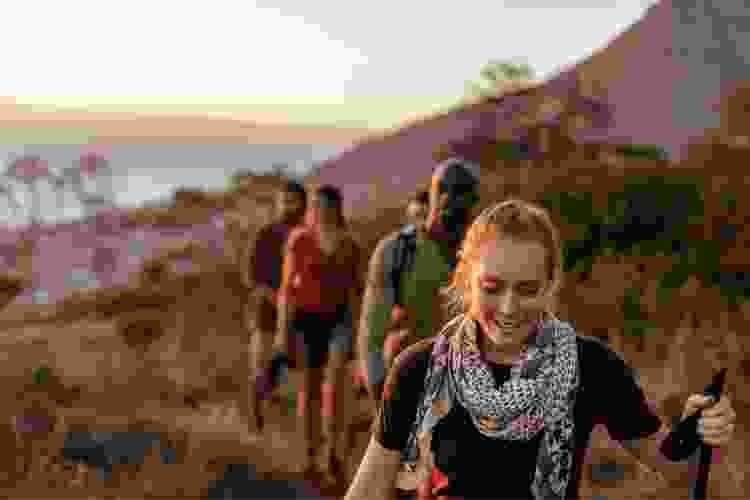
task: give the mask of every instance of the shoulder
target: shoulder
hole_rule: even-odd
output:
[[[390,263],[389,259],[396,246],[400,232],[401,231],[397,230],[390,233],[378,241],[371,258],[371,263],[374,265],[381,265],[388,266]]]
[[[376,247],[376,251],[380,250],[381,253],[386,251],[394,247],[398,241],[401,231],[399,230],[395,230],[383,237],[378,243]]]
[[[430,357],[434,346],[435,338],[433,337],[418,342],[403,350],[396,358],[390,372],[387,383],[393,383],[407,379],[415,379],[422,380],[428,367]]]
[[[396,358],[396,364],[415,357],[427,357],[431,354],[434,347],[436,337],[429,337],[431,338],[424,339],[413,344],[402,351]]]
[[[290,246],[298,243],[302,241],[308,240],[312,238],[312,230],[305,226],[296,226],[290,230],[288,237],[288,241]]]
[[[622,355],[611,349],[605,341],[597,337],[587,335],[577,334],[577,342],[584,356],[588,357],[600,364],[603,363],[626,364]]]
[[[630,366],[622,355],[609,347],[606,342],[597,337],[582,335],[577,335],[577,341],[580,355],[581,373],[587,385],[610,387],[630,386],[637,382],[638,378],[637,371]]]

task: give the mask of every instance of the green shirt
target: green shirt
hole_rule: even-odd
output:
[[[449,262],[443,255],[438,244],[434,240],[417,238],[413,268],[402,273],[400,284],[404,306],[409,314],[414,316],[415,328],[414,335],[420,339],[430,337],[436,334],[436,324],[439,318],[435,318],[436,304],[441,298],[438,294],[439,290],[449,284],[452,269]],[[390,318],[392,305],[396,296],[390,278],[386,276],[385,283],[385,292],[389,299],[385,303],[375,304],[369,314],[371,334],[368,343],[370,352],[382,352],[385,340],[386,328]],[[395,250],[398,244],[398,240],[391,240],[391,247],[385,249],[386,274],[392,270],[387,265],[395,265]]]
[[[405,271],[402,277],[402,295],[406,309],[415,315],[416,327],[414,333],[417,338],[422,339],[433,336],[437,333],[435,324],[439,318],[435,318],[435,300],[442,300],[438,293],[440,289],[450,284],[451,270],[449,263],[442,254],[437,243],[429,239],[417,240],[414,268],[410,271]]]

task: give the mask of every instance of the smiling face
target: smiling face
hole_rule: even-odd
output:
[[[547,250],[541,243],[508,238],[490,240],[483,244],[472,269],[471,286],[472,297],[470,315],[479,322],[483,334],[492,350],[512,353],[520,349],[528,338],[532,322],[539,319],[545,307],[542,297],[549,283],[548,260]]]

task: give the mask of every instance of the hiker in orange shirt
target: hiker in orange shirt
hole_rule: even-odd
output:
[[[324,460],[323,481],[335,484],[340,478],[342,461],[336,456],[336,442],[342,429],[343,406],[342,388],[348,382],[345,368],[352,352],[354,323],[353,318],[358,313],[359,299],[363,287],[360,266],[360,247],[349,234],[343,215],[341,194],[337,188],[325,186],[316,190],[311,198],[305,226],[294,229],[287,242],[279,301],[279,321],[275,346],[277,352],[284,352],[288,349],[290,333],[303,343],[304,374],[302,387],[298,389],[297,414],[303,421],[302,429],[308,452],[303,467],[306,474],[316,472],[315,459],[320,435],[317,414],[321,414],[325,443],[323,450]]]

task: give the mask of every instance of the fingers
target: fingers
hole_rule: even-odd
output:
[[[687,400],[685,404],[683,413],[682,418],[692,415],[697,411],[702,409],[706,409],[710,407],[714,404],[713,398],[698,394],[692,394]]]
[[[693,393],[685,402],[682,412],[682,419],[694,414],[698,410],[702,408],[702,404],[704,401],[704,397]]]
[[[710,427],[707,425],[698,429],[698,430],[704,443],[710,446],[717,447],[726,445],[733,439],[734,431],[734,423],[719,427]]]
[[[708,408],[703,411],[702,416],[707,417],[714,417],[723,415],[727,415],[733,418],[732,419],[736,418],[736,415],[732,407],[730,399],[728,396],[722,396],[721,400],[716,404]]]
[[[702,437],[703,442],[711,446],[723,446],[733,439],[735,429],[736,413],[732,407],[729,397],[722,397],[719,403],[709,408],[704,409],[698,422],[698,426],[697,430]]]

